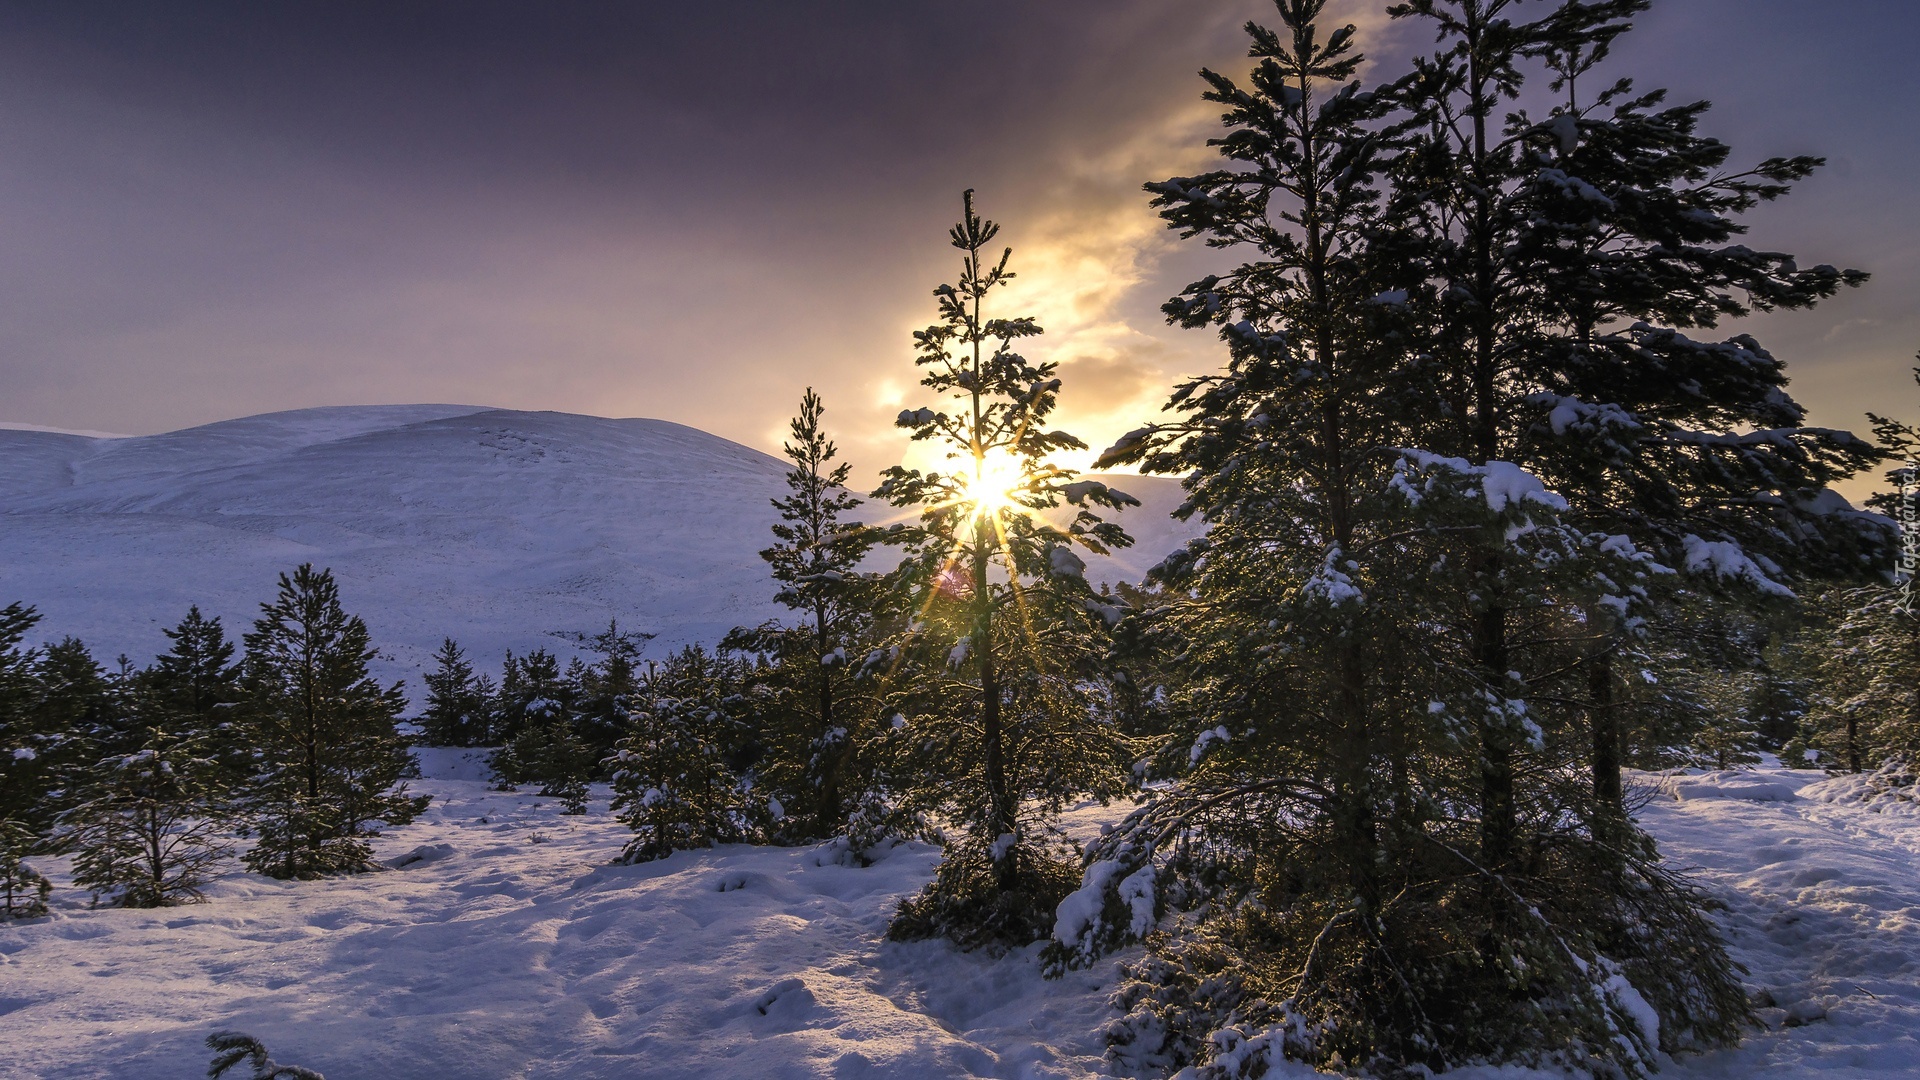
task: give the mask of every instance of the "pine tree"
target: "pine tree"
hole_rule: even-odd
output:
[[[1722,448],[1699,435],[1714,418],[1796,414],[1773,361],[1750,342],[1694,347],[1640,327],[1597,344],[1622,319],[1733,312],[1726,294],[1752,283],[1756,306],[1797,307],[1859,277],[1823,268],[1801,274],[1782,257],[1696,250],[1724,220],[1666,237],[1680,252],[1655,251],[1656,212],[1604,222],[1574,205],[1593,189],[1551,155],[1576,152],[1587,118],[1498,119],[1530,73],[1584,74],[1643,3],[1473,0],[1396,5],[1395,14],[1434,19],[1443,47],[1405,78],[1372,91],[1353,84],[1352,29],[1322,35],[1315,0],[1278,0],[1282,34],[1250,25],[1255,71],[1245,83],[1205,73],[1228,128],[1222,171],[1148,186],[1170,225],[1255,258],[1191,286],[1165,310],[1184,326],[1221,325],[1227,371],[1178,386],[1170,404],[1184,419],[1130,433],[1107,457],[1188,476],[1189,503],[1210,532],[1156,571],[1174,597],[1164,611],[1139,615],[1189,680],[1172,705],[1187,738],[1164,747],[1156,767],[1181,782],[1100,843],[1056,930],[1065,962],[1151,928],[1170,904],[1190,914],[1134,971],[1115,1052],[1145,1064],[1175,1065],[1227,1051],[1244,1063],[1296,1057],[1319,1063],[1553,1060],[1638,1074],[1659,1052],[1736,1038],[1747,1008],[1700,894],[1661,866],[1652,845],[1619,815],[1594,812],[1625,749],[1594,744],[1619,735],[1615,665],[1657,646],[1641,641],[1666,556],[1701,579],[1781,594],[1777,568],[1737,546],[1742,511],[1713,501],[1762,475],[1789,512],[1751,531],[1787,526],[1866,456],[1857,440],[1800,428]],[[1804,162],[1772,166],[1745,180],[1694,175],[1722,149],[1689,143],[1678,166],[1653,149],[1616,154],[1618,198],[1681,199],[1670,220],[1743,209],[1803,172]],[[1632,383],[1641,415],[1622,425],[1607,399],[1563,392],[1596,356],[1647,361]],[[1837,565],[1875,542],[1856,516],[1781,549],[1800,566]],[[1692,502],[1675,511],[1626,497],[1664,467]],[[1629,133],[1692,138],[1685,116],[1664,116]],[[1618,973],[1660,1013],[1658,1029],[1641,1023]],[[1680,363],[1716,373],[1688,403]],[[1635,294],[1629,271],[1643,255],[1661,280]],[[1600,265],[1601,292],[1581,296],[1580,260]],[[1667,278],[1703,277],[1662,308]],[[1669,346],[1674,379],[1656,379],[1653,359]],[[1636,425],[1660,436],[1614,451]]]
[[[941,321],[915,334],[923,385],[944,400],[941,408],[906,409],[896,420],[915,440],[941,446],[952,464],[945,472],[890,467],[874,497],[920,512],[918,525],[887,532],[907,555],[891,580],[899,606],[917,617],[874,661],[893,670],[887,712],[905,721],[896,741],[906,754],[896,766],[902,811],[954,823],[942,869],[926,893],[904,906],[891,931],[896,937],[947,936],[964,945],[1023,944],[1045,934],[1053,904],[1071,886],[1070,871],[1049,836],[1049,822],[1067,800],[1083,793],[1108,798],[1125,789],[1130,753],[1108,718],[1095,716],[1090,688],[1104,651],[1102,638],[1119,611],[1090,590],[1074,544],[1099,553],[1131,542],[1120,526],[1101,520],[1092,508],[1135,505],[1131,497],[1047,462],[1048,455],[1085,446],[1068,433],[1044,428],[1061,388],[1054,363],[1034,363],[1013,350],[1042,331],[1030,317],[988,317],[986,299],[1011,281],[1009,248],[993,261],[988,250],[1000,227],[976,215],[970,190],[950,242],[964,254],[959,282],[934,289]],[[1055,528],[1037,515],[1064,500],[1081,508],[1067,529]]]
[[[1896,465],[1886,474],[1887,488],[1872,498],[1872,506],[1901,523],[1900,546],[1890,581],[1827,598],[1826,609],[1834,637],[1819,650],[1820,678],[1810,719],[1814,747],[1827,767],[1857,774],[1891,762],[1920,767],[1920,658],[1920,581],[1916,581],[1916,563],[1920,557],[1920,488],[1920,474],[1913,463],[1920,458],[1920,427],[1870,412],[1878,441]],[[1920,384],[1920,367],[1914,368],[1915,381]]]
[[[262,606],[262,614],[245,638],[244,676],[250,732],[260,756],[243,797],[260,839],[244,859],[250,869],[276,877],[301,878],[367,868],[377,826],[406,824],[424,808],[427,799],[408,797],[400,780],[411,764],[411,754],[395,727],[406,702],[399,684],[382,688],[368,672],[375,654],[364,621],[343,612],[332,573],[303,564],[290,575],[281,574],[277,599]]]
[[[240,698],[239,666],[235,659],[235,646],[227,640],[219,617],[205,618],[196,604],[176,627],[162,631],[173,645],[167,653],[157,657],[147,679],[151,690],[181,730],[213,737],[228,720],[227,715]]]
[[[1833,771],[1854,774],[1873,771],[1892,760],[1920,765],[1920,618],[1905,609],[1899,590],[1880,585],[1833,592],[1822,598],[1828,636],[1821,641],[1814,702],[1809,714],[1810,747],[1818,752],[1820,764]]]
[[[517,784],[540,780],[538,760],[556,725],[566,724],[579,689],[563,674],[556,656],[544,649],[536,649],[519,658],[508,652],[503,663],[502,681],[494,710],[492,740],[502,745],[489,762],[499,787],[509,791]]]
[[[423,677],[428,694],[426,707],[421,717],[423,736],[429,745],[452,746],[478,746],[488,735],[487,701],[473,668],[456,642],[447,637],[435,655],[436,671]]]
[[[700,849],[748,838],[746,801],[738,777],[727,763],[729,717],[724,708],[724,681],[714,661],[699,646],[688,646],[663,665],[648,664],[630,721],[630,733],[620,741],[610,763],[615,794],[610,808],[635,834],[615,862],[631,864],[663,858],[676,851]]]
[[[38,917],[47,914],[51,885],[44,876],[21,861],[39,848],[40,838],[34,829],[24,822],[0,817],[0,922],[15,919]]]
[[[573,735],[598,762],[611,754],[615,744],[625,733],[627,720],[639,682],[639,659],[652,633],[621,630],[616,620],[610,620],[607,630],[593,635],[579,635],[577,642],[598,658],[594,663],[581,665],[570,679],[572,697],[570,720]]]
[[[838,450],[820,426],[825,405],[808,387],[782,450],[793,464],[785,476],[791,494],[772,501],[782,520],[772,527],[778,543],[760,552],[779,587],[774,599],[797,613],[802,621],[791,626],[775,622],[731,633],[725,646],[773,655],[778,664],[770,680],[761,737],[768,753],[755,773],[759,789],[779,802],[783,821],[776,835],[799,840],[825,839],[845,832],[851,809],[871,804],[875,764],[869,751],[877,735],[878,707],[870,688],[873,680],[856,675],[862,646],[871,642],[880,595],[875,575],[860,572],[859,565],[880,534],[844,517],[862,504],[846,487],[851,465],[835,462]]]
[[[37,731],[35,758],[44,782],[39,801],[30,814],[46,822],[84,797],[85,767],[94,755],[128,749],[132,744],[126,688],[101,667],[80,639],[69,636],[39,649],[31,673],[35,694],[29,709],[29,726]]]
[[[141,727],[158,728],[203,740],[205,750],[221,763],[220,784],[230,791],[251,769],[252,753],[239,712],[243,695],[234,644],[227,640],[220,618],[206,618],[194,605],[178,625],[164,631],[172,647],[132,680],[136,698],[133,712]]]
[[[1746,334],[1718,342],[1692,340],[1685,331],[1751,312],[1807,307],[1866,276],[1824,265],[1802,270],[1789,256],[1732,243],[1745,229],[1739,218],[1761,201],[1777,199],[1822,163],[1811,156],[1768,160],[1746,170],[1726,169],[1730,148],[1695,131],[1708,104],[1666,105],[1664,91],[1641,93],[1623,79],[1582,98],[1581,78],[1595,71],[1627,17],[1646,5],[1634,3],[1560,9],[1527,37],[1544,52],[1560,102],[1540,124],[1519,113],[1500,134],[1513,148],[1512,218],[1504,233],[1503,299],[1518,318],[1503,335],[1533,357],[1509,375],[1507,455],[1543,477],[1573,504],[1573,520],[1590,529],[1622,536],[1682,572],[1669,583],[1694,592],[1711,590],[1775,608],[1794,578],[1856,577],[1886,540],[1875,523],[1846,507],[1828,487],[1875,460],[1871,448],[1847,433],[1805,426],[1805,411],[1786,394],[1784,366]],[[1619,771],[1619,681],[1611,661],[1637,629],[1634,620],[1589,596],[1581,602],[1591,646],[1585,660],[1596,827],[1604,832],[1625,817]],[[1461,33],[1490,17],[1483,11],[1462,11]],[[1727,430],[1752,430],[1752,437],[1728,437]]]
[[[201,900],[200,889],[215,866],[232,852],[219,837],[228,829],[217,760],[206,752],[206,736],[182,737],[151,729],[139,751],[103,758],[92,767],[87,799],[62,816],[59,842],[75,851],[74,882],[93,891],[96,905],[103,899],[124,907],[157,907]]]
[[[533,729],[516,744],[517,751],[527,763],[529,772],[541,782],[540,795],[561,799],[565,814],[576,815],[585,813],[590,781],[596,777],[603,756],[592,749],[577,735],[574,726],[566,722],[559,722],[539,729]]]
[[[39,659],[38,650],[22,647],[24,637],[41,618],[33,608],[14,603],[0,609],[0,820],[14,820],[44,829],[50,818],[45,797],[64,749],[65,736],[44,729],[37,713],[37,683],[33,675]]]

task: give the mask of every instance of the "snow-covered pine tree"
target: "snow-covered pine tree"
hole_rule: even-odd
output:
[[[995,261],[988,250],[1000,227],[976,214],[970,190],[949,239],[964,255],[959,280],[934,289],[941,321],[915,334],[922,384],[941,398],[938,406],[904,410],[896,422],[916,440],[941,446],[951,466],[925,472],[902,465],[889,468],[873,497],[919,512],[918,524],[886,533],[907,555],[891,579],[898,605],[915,617],[890,645],[869,658],[876,669],[892,668],[887,714],[898,717],[897,795],[904,810],[953,823],[946,856],[928,891],[904,905],[890,932],[899,937],[947,936],[965,946],[1023,944],[1045,935],[1054,903],[1071,887],[1072,872],[1048,826],[1065,801],[1087,793],[1104,799],[1125,790],[1131,754],[1110,718],[1095,715],[1090,687],[1103,653],[1103,637],[1121,612],[1090,590],[1075,544],[1100,553],[1132,542],[1122,529],[1093,511],[1137,504],[1131,497],[1048,462],[1049,455],[1085,445],[1066,432],[1045,428],[1061,386],[1054,363],[1034,363],[1013,350],[1042,331],[1031,317],[988,317],[987,298],[1012,280],[1009,248]],[[1038,514],[1065,501],[1081,508],[1067,529],[1056,528]]]
[[[1804,410],[1786,394],[1784,366],[1749,336],[1698,342],[1685,332],[1750,312],[1807,307],[1866,276],[1824,265],[1802,270],[1789,255],[1740,245],[1743,215],[1761,201],[1777,199],[1821,164],[1811,157],[1772,159],[1745,170],[1726,168],[1730,148],[1696,132],[1708,104],[1666,105],[1664,91],[1638,92],[1628,79],[1585,89],[1636,4],[1588,6],[1584,27],[1540,30],[1559,103],[1538,123],[1519,111],[1499,134],[1517,145],[1517,181],[1506,192],[1518,207],[1496,277],[1511,309],[1524,314],[1505,333],[1528,358],[1504,378],[1512,384],[1508,416],[1516,434],[1506,452],[1572,502],[1571,522],[1632,543],[1677,570],[1631,615],[1603,595],[1572,599],[1590,644],[1584,661],[1596,832],[1605,833],[1624,818],[1619,768],[1622,724],[1614,659],[1636,634],[1676,621],[1656,611],[1703,589],[1756,608],[1781,605],[1784,583],[1807,577],[1857,578],[1886,543],[1882,528],[1846,506],[1828,487],[1874,461],[1873,449],[1847,433],[1806,426]],[[1481,12],[1460,19],[1468,32]]]
[[[1920,587],[1911,583],[1914,568],[1901,557],[1890,580],[1823,597],[1824,624],[1831,630],[1813,647],[1819,670],[1809,722],[1812,746],[1828,769],[1853,773],[1875,770],[1891,761],[1920,767],[1920,605],[1913,604]],[[1870,413],[1878,440],[1896,464],[1886,475],[1888,487],[1871,500],[1874,507],[1903,524],[1920,518],[1920,477],[1913,464],[1920,456],[1920,428],[1888,417]],[[1901,537],[1906,551],[1915,547],[1914,535],[1904,530]],[[1920,367],[1914,368],[1915,380],[1920,384]]]
[[[85,797],[87,766],[95,755],[125,750],[134,745],[130,687],[99,665],[81,639],[69,636],[39,649],[32,672],[36,695],[30,710],[34,727],[40,732],[40,764],[46,784],[36,812],[50,816],[71,807]]]
[[[726,710],[727,681],[719,663],[698,646],[689,646],[660,665],[648,662],[637,690],[628,735],[621,740],[609,762],[615,794],[610,807],[635,834],[615,861],[630,864],[663,858],[676,851],[698,849],[748,839],[747,797],[727,760],[734,721]]]
[[[422,678],[428,692],[426,704],[420,718],[423,739],[431,746],[478,746],[488,735],[487,702],[473,667],[455,640],[448,637],[434,656],[435,670]]]
[[[20,821],[37,830],[46,828],[52,816],[45,799],[68,742],[61,734],[43,729],[37,711],[37,683],[34,676],[39,650],[22,646],[26,635],[41,617],[32,607],[13,602],[0,610],[0,820]]]
[[[572,678],[573,696],[570,718],[574,734],[590,753],[590,771],[594,779],[605,778],[596,765],[611,754],[616,743],[625,734],[633,696],[638,690],[640,657],[652,633],[623,630],[611,619],[606,630],[596,634],[579,636],[576,640],[598,659],[581,667]]]
[[[243,694],[234,644],[227,640],[220,618],[207,618],[194,605],[176,627],[163,630],[172,646],[134,679],[134,711],[140,728],[156,728],[201,739],[205,751],[221,762],[222,785],[230,789],[251,770],[252,748],[247,745],[246,728],[239,715]]]
[[[41,838],[27,823],[9,818],[0,818],[0,922],[15,919],[38,917],[47,914],[51,885],[45,877],[24,862],[24,858],[39,849]]]
[[[1185,474],[1210,535],[1160,571],[1210,609],[1163,620],[1197,679],[1186,699],[1195,733],[1182,785],[1102,843],[1056,934],[1081,950],[1153,925],[1156,895],[1209,913],[1139,969],[1118,1050],[1161,1065],[1234,1047],[1234,1058],[1425,1062],[1561,1059],[1639,1073],[1657,1051],[1737,1037],[1745,1001],[1698,894],[1660,867],[1651,846],[1631,837],[1620,852],[1563,827],[1592,806],[1591,788],[1565,782],[1588,749],[1565,646],[1570,611],[1619,611],[1623,624],[1663,569],[1627,535],[1579,527],[1574,507],[1517,464],[1527,423],[1554,411],[1538,398],[1556,324],[1530,275],[1550,268],[1529,230],[1563,225],[1562,244],[1582,235],[1541,192],[1549,165],[1532,156],[1543,131],[1520,114],[1504,129],[1495,122],[1538,57],[1595,56],[1643,4],[1475,0],[1397,5],[1396,14],[1434,17],[1444,47],[1384,92],[1342,86],[1352,67],[1313,77],[1311,57],[1347,40],[1311,29],[1322,4],[1278,0],[1284,35],[1252,27],[1256,71],[1245,87],[1209,73],[1214,99],[1227,107],[1229,170],[1149,187],[1173,225],[1261,255],[1231,274],[1200,281],[1167,307],[1175,321],[1223,324],[1232,359],[1225,375],[1179,387],[1172,404],[1187,420],[1131,434],[1112,457]],[[1386,155],[1386,211],[1339,234],[1339,211],[1368,204],[1376,172],[1352,164],[1360,148]],[[1798,475],[1843,475],[1856,444],[1815,439]],[[1776,307],[1828,292],[1846,275],[1822,270],[1774,289]],[[1380,853],[1344,861],[1328,842],[1284,841],[1317,823]],[[1157,879],[1137,865],[1177,836],[1179,854]],[[1214,811],[1256,795],[1269,805],[1256,814]],[[1766,574],[1730,557],[1715,575]],[[1763,258],[1747,277],[1796,272]],[[1639,1021],[1641,994],[1662,1018],[1657,1027]],[[1343,656],[1360,656],[1359,679],[1341,677]],[[1772,401],[1762,373],[1741,391]],[[1320,566],[1294,566],[1293,551],[1325,557]],[[1343,511],[1357,536],[1336,546]]]
[[[492,741],[502,745],[489,762],[499,787],[507,790],[518,784],[540,780],[538,760],[554,726],[566,723],[579,689],[564,676],[556,656],[544,649],[536,649],[519,658],[509,651],[503,662],[502,679],[493,714]]]
[[[1113,1051],[1136,1067],[1202,1064],[1228,1051],[1241,1062],[1423,1062],[1436,1067],[1485,1053],[1513,1032],[1476,1029],[1510,1002],[1472,1002],[1485,910],[1460,902],[1483,888],[1469,850],[1480,774],[1473,717],[1487,707],[1460,637],[1435,632],[1470,585],[1470,568],[1445,552],[1456,536],[1511,543],[1510,558],[1560,562],[1568,539],[1553,521],[1561,502],[1511,464],[1446,458],[1411,449],[1435,408],[1438,371],[1409,345],[1418,277],[1388,242],[1395,223],[1382,209],[1382,174],[1404,154],[1408,118],[1394,88],[1362,89],[1352,27],[1323,31],[1320,0],[1280,0],[1280,32],[1249,25],[1254,71],[1244,83],[1209,70],[1206,98],[1225,107],[1224,169],[1147,186],[1170,226],[1251,258],[1229,273],[1202,278],[1165,306],[1170,320],[1189,327],[1219,326],[1229,355],[1225,371],[1179,385],[1168,407],[1183,418],[1128,434],[1104,459],[1187,476],[1188,508],[1208,521],[1208,534],[1156,569],[1171,603],[1147,620],[1179,661],[1173,712],[1186,730],[1159,756],[1160,771],[1179,780],[1092,850],[1082,890],[1060,906],[1055,961],[1076,962],[1153,928],[1167,906],[1191,912],[1131,973]],[[1544,1042],[1611,1041],[1599,989],[1559,985],[1576,1006],[1532,1036]],[[1552,928],[1525,936],[1528,954],[1553,949]],[[1538,573],[1515,590],[1538,595]]]
[[[157,907],[198,901],[209,874],[232,850],[221,838],[231,830],[222,796],[221,764],[207,751],[207,736],[180,736],[150,728],[140,749],[99,759],[89,771],[85,800],[62,815],[56,839],[63,848],[75,851],[74,883],[93,892],[95,905],[103,901],[124,907]]]
[[[303,564],[290,575],[280,574],[278,593],[246,636],[243,669],[248,727],[258,754],[256,768],[242,792],[243,807],[259,838],[244,859],[250,870],[276,877],[301,878],[367,869],[371,850],[366,838],[378,835],[378,826],[406,824],[425,807],[426,797],[409,797],[401,780],[412,761],[409,749],[395,728],[406,702],[399,684],[383,688],[367,670],[375,655],[364,621],[343,611],[332,573]]]
[[[760,552],[779,587],[774,599],[801,617],[796,624],[771,623],[730,633],[725,646],[772,656],[776,665],[767,679],[759,731],[766,753],[754,770],[756,794],[780,803],[772,835],[794,841],[826,839],[846,833],[851,809],[870,803],[875,765],[870,752],[878,720],[872,677],[860,678],[858,662],[872,635],[881,594],[875,576],[858,568],[881,534],[845,517],[862,504],[846,487],[851,465],[835,461],[838,451],[822,427],[823,401],[809,386],[782,449],[792,463],[785,477],[790,494],[771,501],[782,519],[772,527],[777,542]]]

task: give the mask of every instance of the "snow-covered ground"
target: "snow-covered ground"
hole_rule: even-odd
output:
[[[0,426],[0,603],[31,603],[45,616],[37,636],[78,635],[104,663],[122,652],[141,664],[167,647],[162,633],[196,604],[238,636],[273,594],[277,574],[305,561],[334,569],[347,609],[366,618],[389,676],[416,676],[445,636],[457,638],[484,671],[496,669],[505,650],[572,652],[569,635],[596,633],[616,618],[625,628],[660,634],[651,656],[688,641],[715,642],[728,630],[777,615],[760,549],[771,543],[772,498],[786,493],[782,459],[670,422],[449,405],[329,407],[261,415],[153,436],[125,438]],[[1088,559],[1094,577],[1134,579],[1194,530],[1166,517],[1181,495],[1170,479],[1134,477],[1122,484],[1147,504],[1121,518],[1143,543],[1117,560]],[[884,506],[862,508],[870,522],[898,512]]]
[[[1040,979],[1031,952],[989,960],[930,943],[887,944],[879,936],[897,901],[927,881],[937,853],[907,845],[865,869],[841,864],[830,849],[726,848],[629,868],[606,865],[624,838],[599,798],[586,818],[561,817],[553,800],[488,791],[480,764],[458,751],[425,751],[431,810],[381,841],[380,856],[422,855],[405,869],[344,880],[287,884],[233,872],[214,885],[207,904],[155,911],[88,910],[65,888],[52,917],[0,929],[0,1075],[39,1078],[186,1078],[204,1074],[206,1033],[232,1027],[261,1036],[279,1059],[321,1070],[332,1079],[759,1077],[1065,1077],[1098,1075],[1113,961],[1055,983]],[[1774,1002],[1769,1026],[1735,1050],[1670,1064],[1666,1075],[1683,1078],[1920,1076],[1920,820],[1801,796],[1818,774],[1767,771],[1672,778],[1641,815],[1668,852],[1730,904],[1724,918],[1735,953]],[[1084,830],[1117,811],[1087,807],[1071,817]],[[1470,1070],[1460,1075],[1520,1080],[1524,1070]]]

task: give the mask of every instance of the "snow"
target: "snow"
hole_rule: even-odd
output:
[[[1365,594],[1337,564],[1343,553],[1337,548],[1330,548],[1321,566],[1301,587],[1303,594],[1320,598],[1330,605],[1359,604],[1365,601]]]
[[[1049,549],[1049,568],[1055,576],[1064,577],[1083,578],[1086,571],[1086,562],[1066,547],[1057,546]]]
[[[71,429],[16,422],[0,421],[0,430],[24,431],[46,433],[93,439],[116,439],[131,437],[123,434],[84,429]]]
[[[1749,771],[1730,770],[1664,778],[1658,786],[1661,791],[1680,801],[1695,801],[1716,799],[1755,802],[1785,802],[1800,798],[1800,784],[1796,777]]]
[[[10,428],[0,432],[0,605],[16,600],[39,608],[41,640],[77,634],[104,664],[122,652],[142,664],[168,647],[164,634],[196,603],[237,638],[273,593],[277,574],[306,561],[335,570],[346,609],[366,619],[387,677],[408,677],[413,695],[443,637],[454,636],[482,670],[496,670],[503,653],[544,647],[565,657],[610,621],[660,636],[647,653],[658,657],[682,642],[715,642],[730,629],[780,615],[759,549],[767,545],[787,463],[747,447],[671,422],[446,405],[321,408],[262,415],[159,435],[110,439]],[[1133,580],[1198,529],[1166,518],[1183,496],[1174,480],[1128,477],[1148,505],[1118,517],[1142,542],[1114,558],[1086,557],[1091,581]],[[892,511],[869,506],[869,521]]]
[[[1687,570],[1699,573],[1710,573],[1722,579],[1737,579],[1746,581],[1762,592],[1786,598],[1794,597],[1790,589],[1771,579],[1763,568],[1745,553],[1737,543],[1726,541],[1708,541],[1690,533],[1683,538]]]
[[[1556,493],[1547,490],[1541,480],[1514,463],[1494,460],[1480,467],[1483,474],[1483,489],[1490,509],[1497,512],[1522,502],[1533,502],[1557,511],[1565,511],[1569,504]]]
[[[1190,750],[1190,764],[1197,764],[1213,743],[1225,743],[1231,742],[1231,735],[1224,726],[1217,726],[1212,729],[1203,731],[1197,736]]]
[[[277,1058],[341,1078],[866,1077],[1087,1077],[1103,1075],[1102,1035],[1118,957],[1050,983],[1039,976],[1038,946],[997,958],[881,939],[896,904],[928,881],[939,853],[918,843],[891,848],[872,867],[850,867],[837,848],[719,848],[632,867],[607,865],[627,836],[605,813],[608,790],[597,786],[588,816],[561,816],[556,800],[487,789],[482,751],[424,750],[417,790],[435,799],[421,819],[382,838],[375,855],[404,870],[313,883],[276,882],[232,869],[209,888],[209,903],[155,911],[86,910],[83,892],[59,888],[53,915],[0,930],[0,1007],[14,1067],[43,1080],[196,1076],[205,1070],[207,1033],[230,1028],[260,1036]],[[1768,1024],[1736,1049],[1664,1063],[1661,1076],[1682,1080],[1920,1078],[1920,819],[1819,797],[1845,785],[1810,771],[1766,770],[1632,777],[1652,797],[1638,813],[1669,856],[1729,905],[1721,918]],[[1085,806],[1068,814],[1069,831],[1086,839],[1126,808]],[[1548,1080],[1549,1074],[1513,1067],[1459,1069],[1461,1080]],[[1121,884],[1135,922],[1152,917],[1150,881]],[[65,860],[35,860],[65,887]],[[1635,992],[1617,985],[1615,999],[1634,1011]],[[1290,1065],[1277,1076],[1313,1075]]]
[[[1639,812],[1667,855],[1730,905],[1722,917],[1734,958],[1748,967],[1747,982],[1761,1001],[1767,1027],[1736,1049],[1686,1060],[1662,1075],[1705,1078],[1784,1077],[1920,1077],[1920,864],[1920,821],[1807,797],[1825,778],[1819,772],[1771,767],[1740,773],[1707,773],[1663,779],[1695,794],[1684,798],[1656,797]]]
[[[1055,924],[1052,935],[1054,940],[1064,945],[1073,946],[1098,919],[1104,906],[1104,892],[1114,876],[1124,869],[1124,864],[1114,860],[1099,860],[1088,865],[1083,872],[1081,887],[1063,899],[1055,909]]]
[[[607,788],[597,785],[588,817],[560,816],[557,800],[493,791],[471,775],[481,752],[434,750],[421,755],[429,778],[413,784],[435,802],[418,821],[381,839],[376,855],[405,869],[322,882],[282,883],[234,871],[210,887],[208,904],[151,911],[90,910],[67,888],[55,893],[55,915],[0,929],[0,1001],[10,1066],[42,1080],[203,1076],[206,1034],[228,1028],[259,1036],[279,1061],[313,1068],[335,1079],[788,1077],[1077,1077],[1097,1074],[1113,961],[1050,983],[1040,977],[1037,946],[999,958],[961,954],[939,943],[884,943],[882,934],[899,901],[929,881],[938,849],[915,843],[892,848],[871,867],[849,867],[838,848],[727,847],[634,866],[609,866],[628,834],[605,815]],[[64,871],[64,860],[37,860],[47,870]]]
[[[757,554],[776,515],[767,500],[784,493],[781,461],[675,423],[424,405],[314,409],[252,417],[154,436],[95,441],[31,432],[0,431],[0,597],[32,604],[43,613],[40,636],[80,635],[104,661],[123,651],[141,663],[166,648],[163,634],[195,603],[237,637],[274,591],[276,575],[306,560],[335,571],[347,609],[366,618],[376,644],[392,657],[383,674],[407,677],[427,668],[442,637],[455,636],[484,669],[496,667],[506,649],[574,651],[564,635],[602,632],[609,621],[662,636],[654,652],[683,641],[706,640],[773,615],[772,590]]]
[[[1414,448],[1403,448],[1400,453],[1404,460],[1421,470],[1441,468],[1464,477],[1478,477],[1488,508],[1496,514],[1529,501],[1558,512],[1566,510],[1568,505],[1563,497],[1547,489],[1542,481],[1515,463],[1493,459],[1482,465],[1475,465],[1465,459],[1445,456]],[[1421,499],[1403,475],[1397,477],[1394,486],[1416,504]]]

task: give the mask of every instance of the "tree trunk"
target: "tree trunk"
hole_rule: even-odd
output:
[[[1623,741],[1615,705],[1611,648],[1603,644],[1587,661],[1589,712],[1592,742],[1590,764],[1594,803],[1592,829],[1595,840],[1610,845],[1620,840],[1620,828],[1626,820],[1622,775]]]
[[[1513,763],[1513,722],[1503,708],[1490,704],[1487,708],[1500,711],[1483,715],[1481,722],[1481,852],[1489,869],[1502,870],[1510,866],[1515,851],[1517,832]],[[1508,661],[1505,608],[1493,606],[1482,612],[1478,622],[1476,649],[1487,687],[1504,704],[1504,694],[1499,692],[1507,681]]]
[[[972,648],[979,659],[981,683],[981,723],[983,744],[983,765],[989,800],[987,830],[994,842],[1015,831],[1015,803],[1006,772],[1001,715],[1001,690],[996,669],[992,635],[992,600],[988,579],[990,549],[986,537],[977,535],[973,563],[973,599],[975,610]],[[1007,845],[995,861],[995,873],[1002,890],[1010,890],[1018,884],[1012,845]],[[979,528],[984,532],[990,528],[984,521]]]

